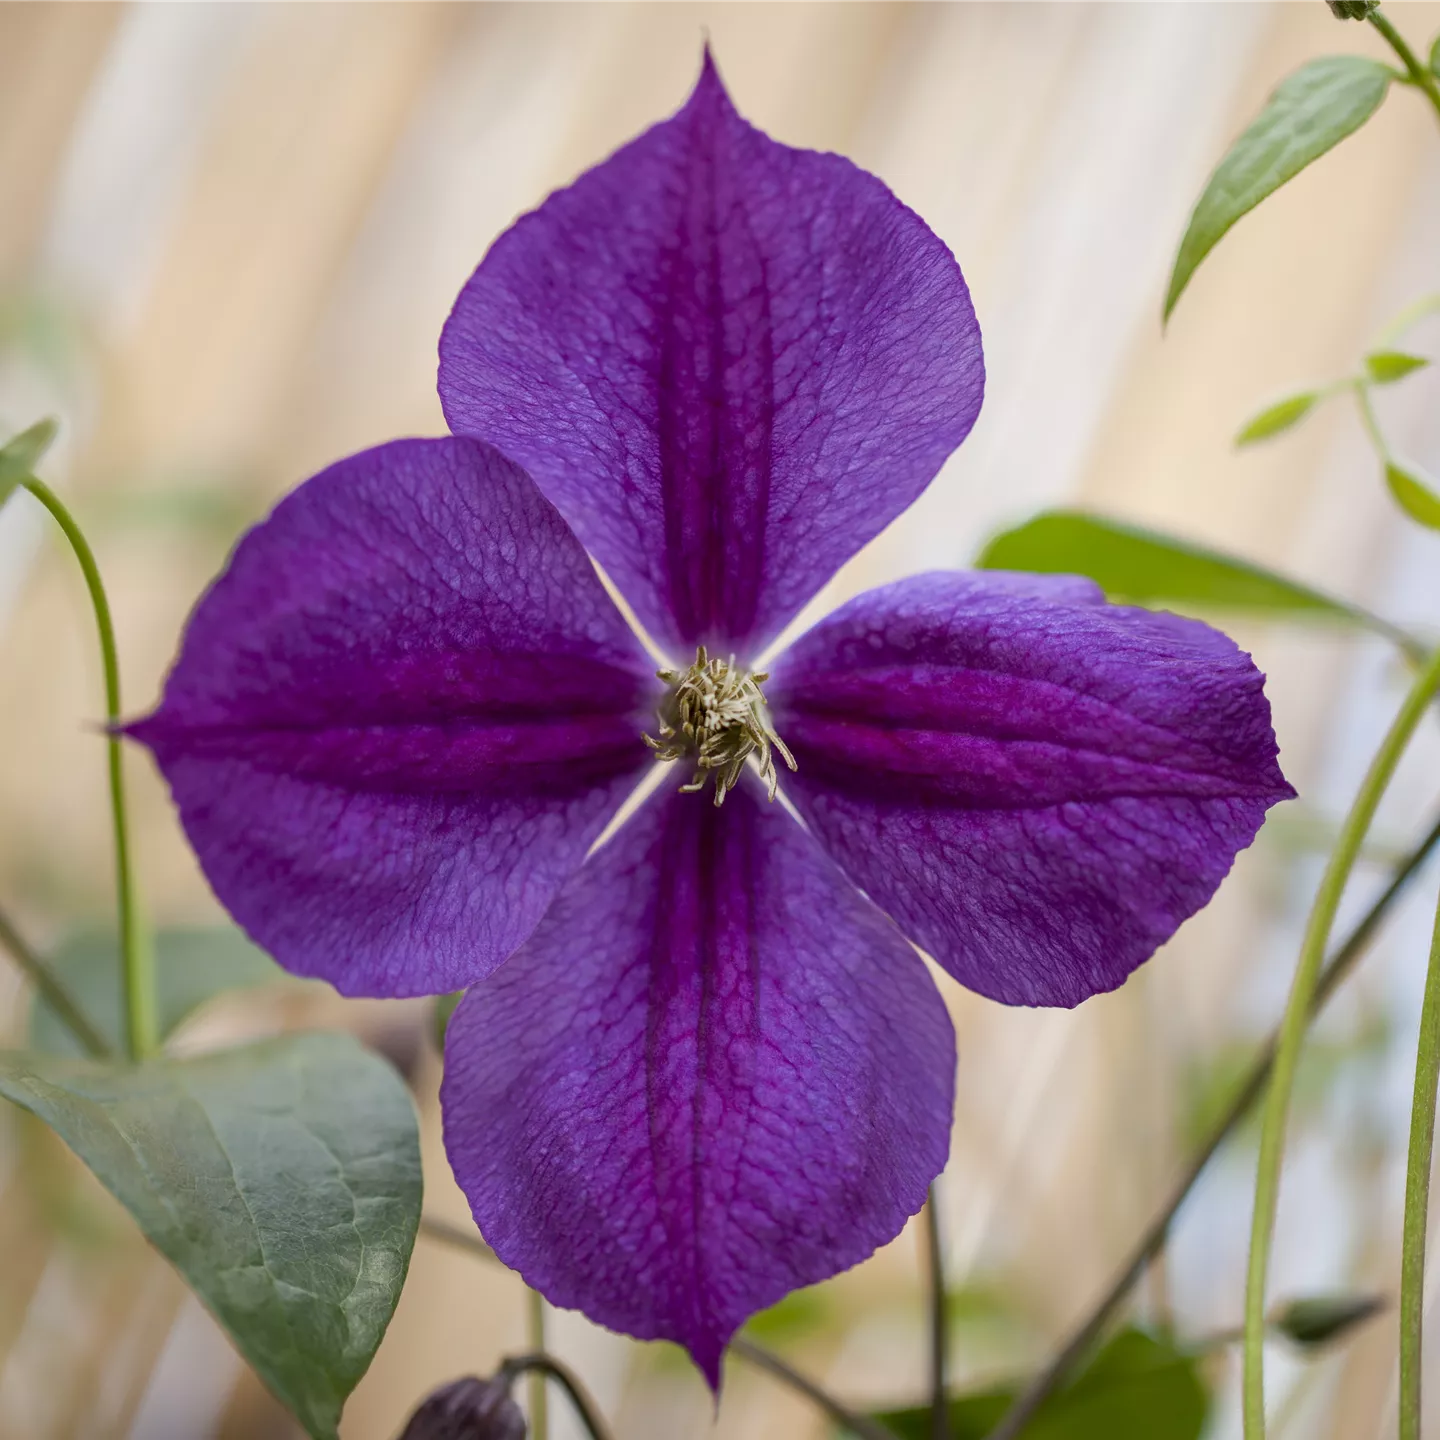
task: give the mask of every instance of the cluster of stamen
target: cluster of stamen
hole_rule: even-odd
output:
[[[680,787],[683,793],[699,793],[713,774],[715,806],[722,805],[727,792],[735,787],[747,762],[752,757],[773,801],[779,784],[774,757],[777,752],[792,772],[797,768],[795,760],[772,726],[761,684],[769,677],[765,672],[751,674],[738,667],[733,656],[728,660],[708,657],[705,646],[700,645],[694,663],[684,672],[664,668],[656,674],[672,688],[659,710],[659,738],[643,736],[661,762],[691,757],[696,768],[692,781]]]

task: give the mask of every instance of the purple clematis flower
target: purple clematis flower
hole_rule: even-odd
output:
[[[1214,890],[1287,786],[1279,770],[1262,676],[1230,640],[1197,622],[1109,605],[1086,580],[930,573],[861,595],[808,632],[762,676],[753,662],[833,571],[918,496],[976,420],[984,384],[980,337],[965,282],[948,249],[876,179],[840,158],[777,145],[738,116],[709,60],[689,103],[503,234],[463,290],[441,340],[440,392],[454,438],[395,442],[345,460],[307,482],[245,539],[194,615],[159,709],[131,731],[154,750],[214,891],[248,932],[289,968],[365,996],[469,991],[449,1024],[442,1098],[448,1154],[486,1240],[550,1300],[639,1337],[678,1340],[716,1385],[725,1344],[751,1313],[866,1256],[898,1233],[947,1158],[955,1044],[946,1009],[912,941],[967,987],[1007,1003],[1068,1006],[1122,983]],[[688,785],[655,790],[605,844],[591,848],[655,760],[682,760]],[[662,677],[594,572],[592,555],[672,662]],[[798,817],[766,801],[779,773]]]

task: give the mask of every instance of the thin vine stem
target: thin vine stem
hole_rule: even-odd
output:
[[[864,1440],[897,1440],[892,1431],[872,1418],[853,1411],[823,1388],[791,1367],[777,1355],[743,1336],[737,1336],[730,1343],[731,1352],[773,1375],[807,1398],[839,1425]],[[480,1235],[454,1223],[422,1215],[419,1232],[422,1236],[464,1251],[478,1259],[497,1264],[502,1263]],[[1440,826],[1436,837],[1440,840]]]
[[[111,610],[92,549],[68,509],[45,483],[32,475],[20,482],[50,513],[64,534],[80,566],[95,614],[102,660],[108,726],[106,742],[114,838],[118,923],[124,978],[128,1048],[132,1059],[141,1060],[154,1053],[158,1046],[158,1016],[153,955],[142,933],[133,876],[119,724],[121,707],[118,655]]]
[[[1344,890],[1379,803],[1420,720],[1440,689],[1440,653],[1438,649],[1417,677],[1375,755],[1342,827],[1325,871],[1307,925],[1284,1017],[1263,1115],[1247,1276],[1242,1401],[1245,1440],[1265,1440],[1263,1352],[1266,1290],[1288,1114],[1301,1047],[1311,1015],[1326,946]]]
[[[531,1440],[548,1440],[549,1430],[546,1376],[537,1366],[530,1371],[528,1395]],[[527,1294],[527,1318],[528,1342],[531,1350],[537,1354],[544,1353],[546,1348],[545,1301],[539,1292],[532,1289]]]
[[[951,1440],[947,1395],[948,1326],[947,1297],[942,1239],[938,1214],[936,1185],[931,1184],[923,1214],[924,1243],[928,1276],[928,1296],[930,1315],[930,1428],[932,1440]]]
[[[1423,1325],[1426,1242],[1437,1094],[1440,1077],[1440,905],[1437,910],[1421,1014],[1408,1157],[1403,1230],[1400,1301],[1399,1379],[1399,1440],[1421,1440],[1421,1354]]]
[[[4,912],[0,910],[0,945],[6,949],[52,1011],[62,1022],[90,1056],[105,1059],[111,1055],[111,1048],[84,1014],[66,986],[23,938]]]
[[[1412,83],[1424,92],[1440,118],[1440,79],[1419,58],[1389,20],[1378,8],[1367,14],[1367,20],[1385,39],[1403,63]]]
[[[593,1440],[611,1440],[610,1433],[601,1416],[598,1408],[574,1372],[554,1357],[545,1352],[535,1352],[524,1355],[506,1358],[500,1365],[500,1374],[510,1380],[525,1373],[544,1390],[547,1378],[554,1379],[566,1392],[581,1422]],[[534,1430],[532,1417],[531,1440],[539,1433]]]
[[[1174,1219],[1226,1138],[1237,1128],[1261,1095],[1273,1065],[1279,1038],[1278,1029],[1259,1050],[1243,1083],[1194,1154],[1163,1205],[1118,1270],[1106,1292],[1017,1399],[989,1440],[1015,1440],[1047,1399],[1090,1354],[1149,1265],[1162,1252]],[[1313,1009],[1317,1014],[1362,957],[1387,914],[1428,859],[1440,846],[1440,822],[1438,818],[1422,841],[1392,871],[1390,881],[1327,964],[1316,990]]]

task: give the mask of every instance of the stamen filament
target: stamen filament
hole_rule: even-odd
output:
[[[793,756],[773,728],[761,683],[769,678],[766,672],[750,674],[737,666],[735,658],[710,658],[704,645],[699,645],[695,662],[684,672],[664,668],[656,675],[673,688],[659,709],[659,738],[643,737],[662,762],[691,757],[696,767],[692,780],[680,787],[681,794],[701,792],[713,774],[715,783],[714,802],[717,807],[735,786],[752,756],[772,802],[778,790],[778,777],[774,757],[777,752],[792,772],[797,768]]]

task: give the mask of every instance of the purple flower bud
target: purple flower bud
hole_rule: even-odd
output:
[[[497,1378],[468,1377],[450,1383],[433,1392],[413,1414],[399,1440],[525,1440],[527,1429],[522,1412],[510,1397],[507,1385]]]

